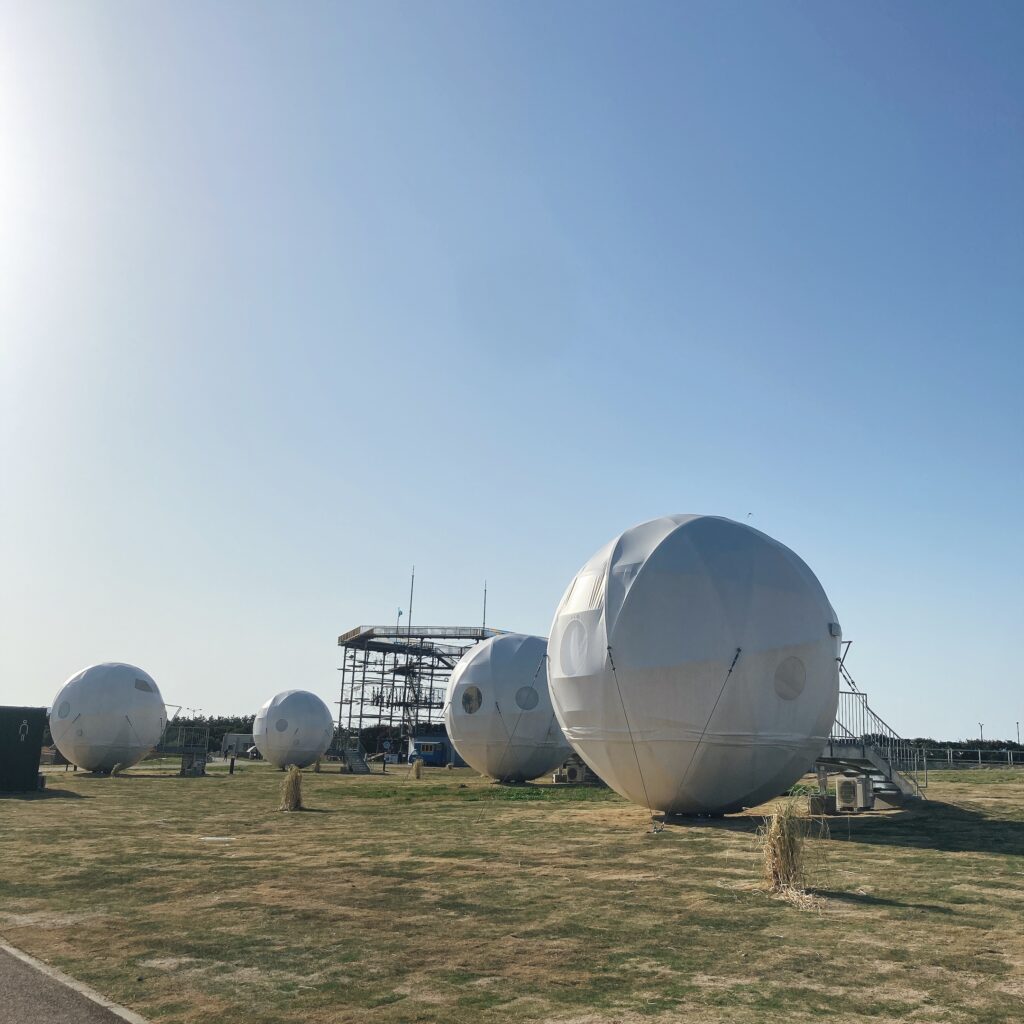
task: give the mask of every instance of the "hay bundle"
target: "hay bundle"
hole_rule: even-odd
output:
[[[804,882],[803,861],[808,819],[803,815],[795,800],[791,799],[782,803],[772,815],[766,818],[757,831],[762,853],[763,878],[770,892],[777,893],[787,888],[803,888]]]
[[[293,765],[288,768],[282,787],[282,801],[280,811],[297,811],[303,809],[302,794],[302,772],[297,766]]]
[[[827,833],[827,826],[823,819],[809,816],[804,811],[799,797],[793,797],[780,803],[773,814],[766,818],[756,833],[761,850],[763,880],[769,892],[803,909],[816,908],[820,901],[807,890],[808,838],[813,836],[824,837]]]
[[[423,761],[421,758],[417,758],[413,764],[413,778],[417,780],[422,778]]]

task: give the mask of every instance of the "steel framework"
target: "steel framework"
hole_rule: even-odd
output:
[[[377,726],[380,737],[404,739],[430,729],[442,721],[446,686],[455,664],[470,647],[483,640],[506,632],[484,626],[357,626],[338,637],[338,644],[342,649],[341,682],[337,724],[340,734],[360,738],[366,730]]]

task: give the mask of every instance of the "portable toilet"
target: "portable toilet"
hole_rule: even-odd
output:
[[[0,710],[0,792],[28,792],[40,789],[40,778],[39,769],[43,737],[47,716],[47,708],[2,706]]]

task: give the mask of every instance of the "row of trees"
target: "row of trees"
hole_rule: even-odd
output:
[[[210,751],[221,749],[223,736],[228,733],[251,733],[255,715],[216,716],[200,715],[179,715],[174,724],[208,725],[210,729],[209,746]],[[366,727],[361,731],[360,740],[365,750],[371,754],[381,752],[384,748],[384,741],[390,739],[393,753],[405,753],[399,750],[399,732],[395,728],[381,725]],[[439,723],[421,726],[417,735],[444,734],[444,726]]]
[[[982,741],[976,739],[954,740],[919,737],[907,741],[920,748],[996,751],[1024,751],[1024,745],[1011,740],[989,739]],[[206,716],[178,718],[179,723],[191,722],[210,725],[210,748],[219,750],[223,736],[227,733],[251,733],[255,715],[236,715],[232,716]],[[390,739],[395,746],[397,738],[393,730],[386,726],[372,726],[363,729],[360,738],[365,749],[371,753],[380,752],[384,739]],[[444,726],[438,723],[431,726],[422,726],[421,734],[443,733]]]
[[[1024,745],[1012,740],[994,739],[987,739],[983,741],[976,739],[958,740],[954,741],[920,737],[908,740],[911,744],[920,748],[935,748],[959,750],[984,751],[1024,751]]]

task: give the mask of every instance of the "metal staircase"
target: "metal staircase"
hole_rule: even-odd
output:
[[[860,691],[844,665],[843,660],[839,661],[840,674],[849,689],[840,691],[836,719],[824,749],[817,762],[820,766],[866,775],[871,778],[873,791],[879,797],[892,799],[923,798],[928,782],[927,762],[922,751],[900,736],[869,707],[866,694]]]
[[[366,756],[366,752],[361,743],[358,733],[344,730],[337,735],[335,742],[335,748],[339,756],[343,759],[351,774],[370,775],[371,771]]]

